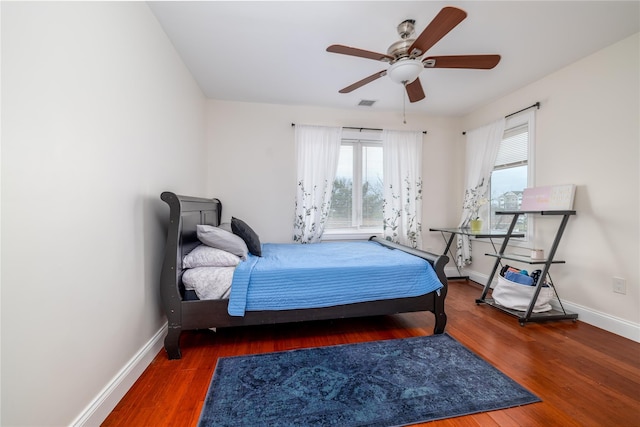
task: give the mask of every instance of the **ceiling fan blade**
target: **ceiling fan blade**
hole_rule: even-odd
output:
[[[412,82],[405,85],[406,91],[409,99],[411,103],[419,101],[425,98],[425,94],[419,78],[417,78]]]
[[[446,7],[441,10],[420,35],[412,44],[408,51],[411,56],[419,56],[423,54],[427,51],[463,20],[466,18],[467,14],[465,11],[454,7]],[[414,49],[418,49],[420,52],[413,53]]]
[[[386,75],[386,70],[383,70],[361,80],[355,83],[340,90],[339,93],[349,93],[356,89],[369,83],[385,75]]]
[[[501,58],[500,55],[490,54],[492,55],[464,55],[442,56],[433,56],[425,58],[423,61],[425,68],[455,68],[478,69],[492,69],[499,63]]]
[[[389,62],[394,59],[393,57],[385,54],[374,52],[369,51],[342,45],[331,45],[325,50],[328,52],[336,53],[353,56],[376,60]]]

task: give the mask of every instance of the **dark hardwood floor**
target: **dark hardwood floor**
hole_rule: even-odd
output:
[[[522,328],[515,318],[490,307],[474,304],[482,289],[470,282],[451,281],[447,301],[448,322],[446,332],[500,370],[541,398],[542,402],[508,409],[431,422],[429,426],[605,426],[609,427],[640,426],[640,344],[581,322],[563,321],[543,323],[530,323]],[[210,331],[193,331],[183,333],[181,344],[183,359],[169,362],[163,349],[136,383],[104,422],[102,426],[195,426],[218,357],[269,352],[300,348],[427,335],[431,335],[434,322],[431,313],[413,313],[391,316],[270,326],[224,329],[215,333]]]

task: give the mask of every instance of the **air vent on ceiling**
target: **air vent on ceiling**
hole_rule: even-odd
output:
[[[365,106],[369,107],[373,106],[373,104],[377,101],[373,100],[361,100],[358,105],[359,106]]]

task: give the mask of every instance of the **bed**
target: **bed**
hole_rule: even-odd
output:
[[[370,300],[313,307],[295,308],[253,308],[250,302],[239,313],[237,307],[231,307],[229,297],[218,299],[193,299],[183,283],[183,258],[202,244],[197,233],[198,226],[220,226],[222,206],[220,200],[177,195],[171,192],[163,192],[160,198],[169,205],[169,223],[160,283],[163,308],[168,320],[168,328],[164,346],[169,359],[181,359],[179,342],[182,331],[189,330],[334,319],[383,315],[420,311],[431,311],[435,317],[434,335],[443,333],[446,325],[445,302],[447,291],[447,281],[444,268],[448,261],[447,257],[407,247],[376,237],[369,238],[369,244],[385,248],[387,252],[415,259],[432,270],[431,274],[437,279],[439,288],[426,294]],[[264,244],[265,259],[269,257],[270,251],[278,249],[278,245]],[[240,292],[235,288],[231,288],[232,297]],[[250,256],[246,261],[256,261]],[[241,276],[237,270],[234,276]],[[330,245],[324,243],[314,245]],[[295,282],[287,278],[287,282]]]

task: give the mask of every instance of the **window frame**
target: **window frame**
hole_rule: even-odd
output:
[[[505,124],[505,128],[503,136],[513,129],[527,125],[528,135],[527,160],[527,183],[525,188],[534,187],[535,179],[535,111],[527,111],[508,118]],[[515,246],[528,247],[530,242],[532,242],[535,235],[534,229],[535,225],[534,219],[534,215],[525,215],[527,223],[527,231],[524,237],[520,238],[510,238],[509,244]],[[491,195],[491,181],[490,179],[488,191],[489,199],[488,208],[484,211],[483,219],[487,224],[491,225],[491,211],[490,207]],[[493,171],[507,168],[500,168],[496,169],[494,165]],[[516,165],[511,167],[518,167]]]
[[[383,227],[382,220],[379,227],[361,227],[362,217],[363,197],[362,193],[363,153],[363,147],[378,147],[382,148],[382,131],[359,129],[347,129],[343,128],[341,146],[349,145],[353,147],[353,163],[352,168],[353,172],[352,195],[352,223],[359,224],[355,226],[344,228],[325,228],[323,235],[323,240],[360,240],[374,235],[381,236],[383,232]]]

